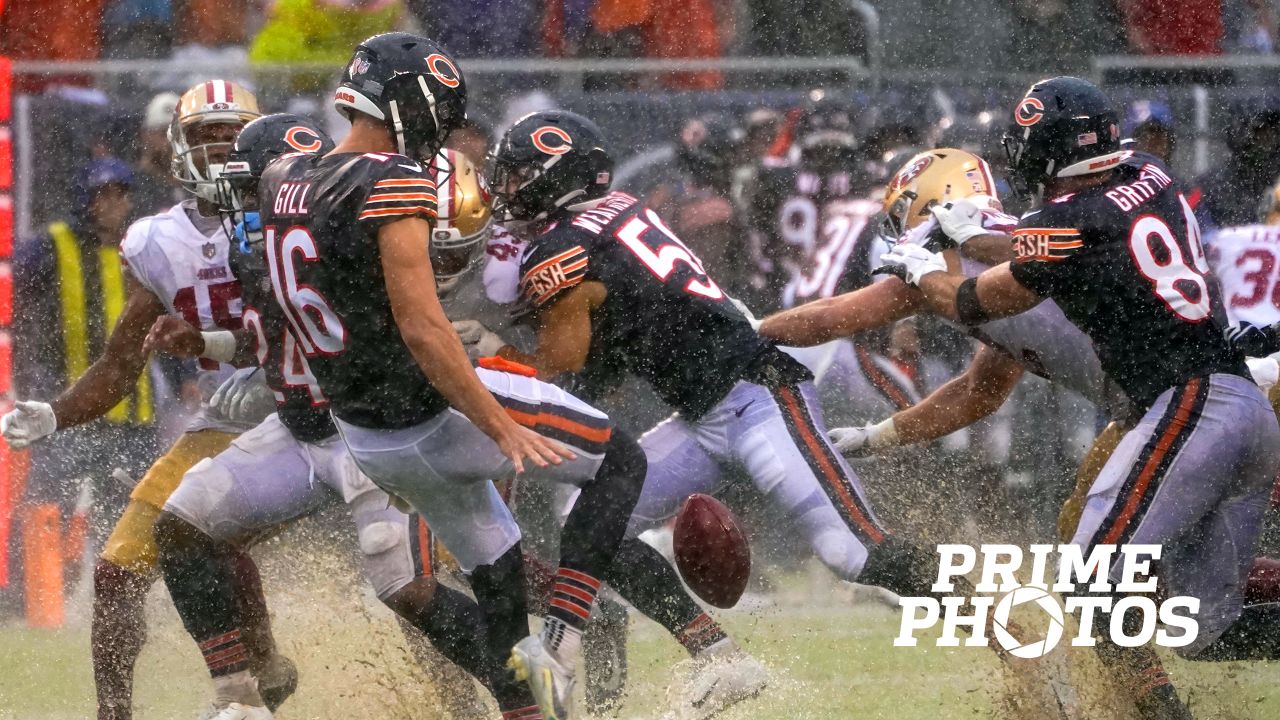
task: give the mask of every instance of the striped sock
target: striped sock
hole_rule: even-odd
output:
[[[689,623],[675,638],[694,656],[728,637],[721,626],[706,613],[702,613]]]
[[[502,720],[543,720],[543,716],[537,704],[520,708],[503,711],[501,716]]]
[[[585,573],[562,567],[557,572],[542,633],[543,644],[562,662],[573,663],[581,643],[581,634],[589,619],[592,607],[601,584],[599,580]]]
[[[241,639],[241,631],[237,629],[207,639],[198,643],[211,676],[215,678],[248,670],[249,665],[249,657],[246,648]]]

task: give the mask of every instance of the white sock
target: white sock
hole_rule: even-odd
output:
[[[543,644],[560,663],[570,669],[574,668],[581,644],[582,632],[557,618],[548,617],[544,619],[542,631],[540,636]]]

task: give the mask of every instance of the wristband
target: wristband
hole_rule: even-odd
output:
[[[224,363],[230,363],[236,354],[236,336],[230,331],[220,330],[211,332],[200,332],[204,342],[204,350],[200,353],[200,357]]]
[[[900,443],[893,416],[867,428],[867,435],[866,448],[873,450],[899,446]]]

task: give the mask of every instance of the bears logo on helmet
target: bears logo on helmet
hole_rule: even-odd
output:
[[[1040,99],[1033,97],[1025,97],[1018,106],[1015,112],[1015,120],[1017,124],[1024,127],[1028,127],[1037,123],[1044,117],[1044,105]]]
[[[284,141],[292,147],[300,152],[309,153],[313,153],[321,149],[323,142],[315,133],[311,128],[300,126],[293,126],[284,134]],[[305,140],[308,136],[310,140]]]
[[[434,77],[447,87],[456,89],[460,83],[460,74],[456,67],[448,57],[439,53],[434,53],[426,57],[427,65]]]
[[[554,126],[542,126],[533,131],[530,136],[535,146],[544,153],[551,155],[563,155],[569,152],[572,148],[573,143],[570,135],[562,129]],[[554,136],[561,139],[562,144],[554,145],[549,145],[543,137],[549,135]]]

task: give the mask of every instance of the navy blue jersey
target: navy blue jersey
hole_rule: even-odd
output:
[[[412,217],[436,218],[435,184],[429,169],[406,157],[387,153],[302,155],[282,158],[264,172],[258,189],[272,292],[335,415],[360,427],[394,429],[418,424],[448,408],[447,400],[428,382],[400,335],[387,294],[377,237],[381,225]]]
[[[253,333],[257,358],[267,384],[274,394],[279,418],[295,438],[303,442],[317,442],[332,436],[336,431],[329,412],[329,403],[312,372],[309,364],[283,312],[274,299],[265,252],[260,248],[248,254],[233,250],[229,259],[234,274],[241,283],[244,327]]]
[[[807,371],[756,333],[696,258],[655,213],[627,194],[614,192],[596,208],[564,218],[530,242],[521,264],[521,291],[534,313],[553,306],[568,290],[587,280],[602,283],[607,293],[604,303],[593,312],[591,345],[584,374],[588,393],[614,385],[624,373],[635,374],[650,383],[664,401],[694,420],[718,403],[741,378],[764,382],[772,372],[785,382],[807,377]]]
[[[1206,278],[1208,268],[1202,248],[1198,223],[1179,186],[1156,157],[1137,153],[1118,166],[1104,185],[1054,199],[1025,215],[1014,232],[1016,258],[1011,268],[1014,278],[1039,295],[1054,299],[1067,317],[1093,340],[1105,372],[1117,381],[1138,409],[1146,409],[1162,392],[1195,377],[1222,372],[1248,376],[1242,356],[1230,349],[1222,337],[1226,320],[1217,286]]]

